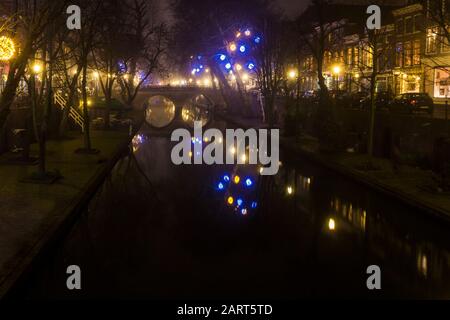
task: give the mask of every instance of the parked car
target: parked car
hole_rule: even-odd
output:
[[[393,93],[391,92],[385,91],[381,91],[383,92],[377,92],[375,95],[375,102],[376,110],[389,109],[390,106],[394,98]],[[366,96],[362,102],[363,108],[367,110],[370,110],[371,104],[370,96]]]
[[[426,93],[406,93],[398,96],[394,98],[394,99],[390,105],[390,110],[394,112],[408,113],[421,112],[425,112],[429,114],[433,114],[434,103],[431,97]]]
[[[355,92],[350,95],[350,103],[347,107],[359,109],[363,108],[363,104],[364,102],[367,98],[368,94],[365,92]]]

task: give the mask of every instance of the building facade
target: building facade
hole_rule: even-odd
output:
[[[340,89],[350,92],[367,91],[369,86],[368,81],[373,65],[373,59],[377,59],[378,64],[376,91],[391,91],[395,94],[427,92],[437,103],[450,99],[450,45],[448,40],[450,36],[450,28],[445,21],[434,21],[430,10],[443,10],[445,19],[450,18],[447,14],[450,10],[450,4],[448,0],[428,1],[417,1],[403,7],[391,8],[388,15],[383,15],[383,25],[379,32],[378,53],[372,52],[374,47],[362,30],[364,26],[360,26],[359,32],[350,32],[356,28],[350,23],[351,28],[344,27],[342,36],[336,45],[330,46],[324,56],[324,74],[328,88],[332,90]],[[307,54],[302,57],[299,69],[299,74],[302,91],[318,90],[315,60],[312,55]]]
[[[425,92],[425,81],[423,59],[425,51],[425,44],[424,19],[423,8],[421,4],[414,4],[409,6],[392,11],[395,22],[395,33],[396,37],[395,41],[395,66],[393,71],[394,77],[394,93],[396,94]]]

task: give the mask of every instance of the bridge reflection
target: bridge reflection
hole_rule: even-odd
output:
[[[196,121],[202,122],[203,126],[207,124],[211,119],[214,109],[214,102],[209,98],[203,94],[199,94],[182,102],[177,103],[166,96],[160,95],[151,96],[147,101],[145,105],[145,119],[148,125],[156,129],[168,127],[183,127],[187,126],[193,128]]]

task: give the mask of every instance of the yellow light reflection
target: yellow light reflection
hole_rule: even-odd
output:
[[[336,224],[334,219],[332,218],[330,218],[328,222],[328,226],[329,230],[334,231],[336,227]]]

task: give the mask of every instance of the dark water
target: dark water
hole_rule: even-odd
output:
[[[170,159],[171,144],[168,137],[148,135],[143,131],[134,141],[132,155],[122,159],[71,233],[45,265],[35,272],[19,295],[29,298],[109,298],[266,298],[341,297],[450,298],[450,228],[445,224],[388,199],[304,160],[282,153],[282,165],[277,176],[262,178],[255,166],[173,166]],[[66,267],[72,264],[80,265],[82,272],[82,290],[74,292],[66,290]],[[366,288],[366,267],[374,264],[380,266],[382,275],[382,290],[374,292]],[[237,185],[234,180],[236,175],[241,179]],[[231,195],[234,204],[227,203]],[[223,180],[227,174],[232,181]],[[251,178],[251,187],[245,184]],[[219,191],[219,183],[225,188]],[[237,207],[237,199],[243,203]]]

